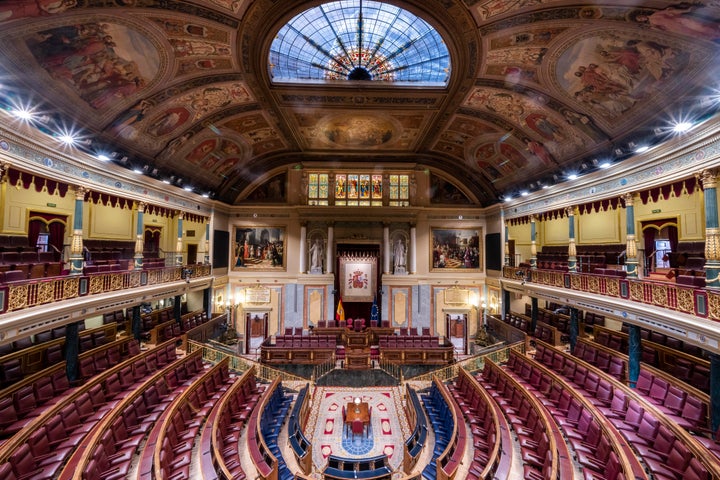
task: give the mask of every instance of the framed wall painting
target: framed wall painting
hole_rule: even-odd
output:
[[[431,228],[432,245],[430,262],[431,270],[480,270],[482,255],[480,241],[482,234],[482,228],[455,228],[451,229],[441,228]]]
[[[340,273],[340,277],[339,281],[341,297],[343,302],[371,302],[374,300],[376,291],[376,275],[377,257],[339,257]]]
[[[287,234],[285,227],[271,226],[234,226],[233,231],[231,261],[231,267],[233,271],[252,270],[269,271],[286,269],[285,255]]]

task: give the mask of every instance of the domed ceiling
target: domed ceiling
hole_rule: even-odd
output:
[[[664,140],[672,121],[712,115],[720,68],[720,0],[680,3],[658,1],[581,3],[547,0],[417,0],[380,3],[250,0],[3,0],[0,4],[0,104],[37,107],[36,126],[51,133],[60,123],[80,131],[89,141],[79,145],[88,152],[109,154],[114,161],[234,205],[253,200],[253,186],[303,162],[326,162],[335,168],[347,163],[372,167],[383,162],[430,170],[448,180],[478,205],[491,205],[506,194],[540,187],[572,170],[591,170],[606,160],[615,161],[630,154],[634,145]],[[288,21],[303,14],[309,29],[335,40],[326,45]],[[350,5],[342,13],[343,31],[338,31],[332,7]],[[413,49],[425,51],[426,59],[413,65]],[[407,39],[392,38],[399,29]]]

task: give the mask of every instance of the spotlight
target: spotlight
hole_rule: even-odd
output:
[[[523,191],[519,194],[524,197],[529,195],[529,192],[527,191]]]
[[[97,159],[104,162],[111,160],[109,159],[111,158],[106,155],[101,153],[96,156]]]
[[[62,134],[57,137],[61,142],[62,142],[68,145],[72,145],[75,144],[76,140],[72,135],[68,134]]]
[[[10,112],[16,117],[25,120],[30,120],[34,117],[31,111],[23,109],[15,109]]]
[[[681,122],[677,124],[673,127],[673,131],[677,133],[681,133],[686,132],[692,128],[693,124],[689,122]]]
[[[647,145],[641,145],[634,149],[635,153],[642,153],[648,151],[650,147]]]
[[[571,173],[567,175],[567,179],[570,180],[576,180],[578,177],[578,175],[574,173]]]
[[[606,160],[599,165],[599,168],[603,169],[607,169],[611,167],[612,165],[610,161]]]

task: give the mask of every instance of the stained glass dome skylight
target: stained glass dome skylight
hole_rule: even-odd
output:
[[[273,82],[345,80],[369,80],[443,86],[447,84],[450,72],[450,57],[446,46],[438,32],[426,22],[415,15],[401,8],[381,2],[352,0],[329,2],[307,10],[296,16],[280,29],[270,48],[269,59],[269,71]]]

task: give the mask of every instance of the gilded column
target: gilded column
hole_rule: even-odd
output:
[[[713,170],[706,170],[701,173],[701,178],[704,192],[705,224],[706,224],[705,235],[705,261],[706,287],[716,288],[720,287],[720,230],[718,224],[717,178]]]
[[[210,242],[210,220],[209,218],[206,224],[205,239],[205,246],[204,263],[206,264],[210,264],[210,248],[209,250]]]
[[[176,255],[176,265],[181,266],[183,263],[182,253],[183,249],[183,225],[184,213],[179,211],[178,217],[178,221],[177,240],[175,249]]]
[[[633,194],[627,193],[622,196],[626,209],[626,228],[627,232],[626,239],[626,268],[628,277],[637,278],[638,276],[638,265],[637,250],[635,232],[635,225],[633,199]]]
[[[510,252],[509,239],[509,227],[507,221],[504,225],[504,266],[511,266]]]
[[[73,225],[73,233],[70,248],[70,275],[81,275],[83,271],[83,208],[85,196],[87,192],[86,188],[78,186],[75,192],[75,207]]]
[[[568,246],[568,268],[569,272],[577,272],[577,253],[575,239],[574,216],[574,207],[567,207],[566,211],[568,218],[569,237]]]
[[[530,265],[533,269],[537,268],[537,257],[536,234],[536,219],[535,215],[531,215],[530,218],[531,236],[530,241],[531,239],[531,252]]]
[[[143,236],[144,220],[144,210],[147,205],[143,202],[139,202],[137,206],[137,214],[136,237],[134,252],[134,269],[143,269],[143,260],[144,240]]]

